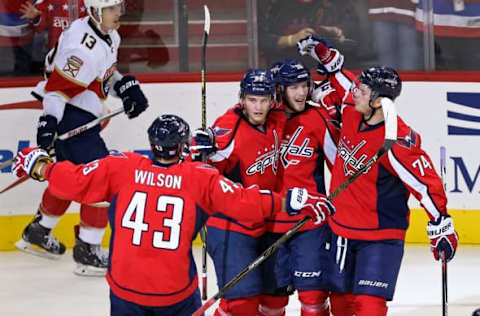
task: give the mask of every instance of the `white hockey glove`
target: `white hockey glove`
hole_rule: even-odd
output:
[[[309,194],[307,190],[303,188],[293,188],[287,190],[286,203],[286,211],[291,216],[302,214],[312,218],[315,225],[319,225],[323,223],[327,217],[335,213],[335,208],[325,195],[320,194],[316,195]]]
[[[430,239],[431,247],[431,251],[433,252],[435,260],[441,260],[440,254],[443,252],[445,254],[445,258],[448,262],[454,257],[458,243],[458,236],[454,228],[453,219],[448,215],[442,215],[436,222],[429,221],[427,225],[427,232]]]
[[[325,40],[314,36],[310,35],[300,40],[297,44],[297,48],[301,56],[308,55],[312,56],[315,60],[319,62],[319,65],[317,70],[320,74],[331,73],[335,72],[339,70],[343,67],[344,60],[344,56],[328,42]]]
[[[45,181],[45,178],[38,173],[42,161],[43,162],[48,164],[54,161],[52,159],[45,150],[38,148],[30,147],[22,149],[17,155],[13,167],[13,172],[19,177],[26,175],[28,175],[34,179],[40,181]]]

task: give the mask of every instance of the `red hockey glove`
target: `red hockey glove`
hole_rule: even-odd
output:
[[[448,215],[442,215],[436,222],[429,221],[427,225],[427,232],[430,239],[431,246],[431,250],[433,253],[436,260],[441,260],[440,253],[444,252],[447,261],[449,261],[454,257],[458,243],[458,236],[454,228],[453,219]]]
[[[45,178],[38,173],[38,170],[40,166],[40,162],[50,163],[54,161],[52,159],[44,149],[30,147],[22,149],[17,155],[13,167],[13,172],[19,177],[26,175],[28,175],[34,179],[40,181],[45,181]]]
[[[319,67],[320,68],[316,70],[321,74],[325,73],[331,73],[335,72],[339,70],[343,67],[344,60],[344,56],[328,42],[326,40],[310,35],[300,40],[297,44],[297,49],[301,55],[309,55],[311,56],[320,63]]]
[[[307,190],[303,188],[293,188],[287,190],[286,203],[287,207],[286,208],[287,213],[291,216],[297,215],[301,213],[313,219],[315,225],[319,225],[325,220],[327,216],[335,214],[335,208],[325,195],[314,195],[308,194]]]

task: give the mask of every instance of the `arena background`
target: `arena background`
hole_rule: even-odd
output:
[[[480,235],[476,227],[480,220],[480,163],[478,152],[480,137],[480,92],[480,80],[474,73],[462,72],[435,73],[435,74],[409,72],[401,73],[404,83],[402,94],[396,101],[397,110],[403,119],[422,135],[422,145],[430,155],[437,171],[439,166],[439,149],[443,144],[447,149],[447,171],[446,176],[449,213],[454,219],[461,244],[480,244]],[[156,116],[166,113],[174,113],[186,119],[194,130],[201,125],[200,75],[195,73],[138,75],[151,106],[136,119],[129,120],[123,115],[114,117],[102,133],[109,149],[145,152],[149,150],[146,130]],[[35,145],[36,123],[41,112],[39,102],[36,109],[21,109],[34,100],[29,93],[39,78],[8,79],[0,80],[0,163],[15,156],[19,148]],[[11,250],[15,241],[19,239],[23,229],[36,211],[46,184],[29,180],[0,195],[0,250]],[[237,102],[241,73],[212,73],[207,75],[207,122],[209,126],[220,115]],[[428,240],[425,229],[428,218],[418,202],[412,197],[409,203],[411,207],[410,227],[407,234],[407,243],[427,244]],[[78,204],[73,204],[54,230],[54,234],[70,248],[74,242],[73,225],[78,223]],[[16,179],[9,167],[0,171],[0,190],[13,183]],[[106,104],[112,109],[121,107],[120,99],[110,98]],[[108,245],[109,230],[104,237],[104,245]],[[20,109],[10,109],[12,104],[16,104]]]

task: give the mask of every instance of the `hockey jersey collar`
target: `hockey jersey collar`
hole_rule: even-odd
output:
[[[168,168],[174,165],[177,165],[178,163],[179,162],[174,163],[170,163],[166,164],[167,163],[161,163],[154,159],[152,159],[153,165],[158,166],[164,168]]]
[[[268,129],[267,130],[268,116],[270,114],[267,114],[267,118],[261,129],[260,130],[258,126],[252,124],[248,119],[248,117],[243,113],[242,109],[238,108],[235,108],[234,111],[240,118],[242,120],[243,120],[255,130],[263,134],[266,134]]]
[[[384,126],[385,122],[383,121],[376,124],[371,125],[369,124],[362,118],[360,122],[359,123],[358,131],[360,132],[364,132],[373,130],[380,127]]]
[[[110,46],[114,43],[113,42],[111,38],[108,34],[104,34],[99,30],[98,29],[94,23],[95,22],[92,22],[91,18],[89,18],[88,23],[89,25],[98,37],[100,38],[108,44],[108,46]]]

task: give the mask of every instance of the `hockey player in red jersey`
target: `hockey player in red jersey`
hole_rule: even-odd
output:
[[[285,111],[287,118],[281,145],[276,190],[281,193],[289,187],[304,186],[310,191],[325,194],[324,171],[325,161],[329,167],[333,166],[338,138],[338,129],[329,122],[330,118],[325,112],[328,106],[336,106],[326,96],[334,90],[321,87],[322,93],[317,92],[319,102],[330,101],[320,107],[310,105],[306,102],[310,99],[314,84],[309,71],[302,63],[294,59],[288,59],[280,63],[276,63],[272,70],[275,74],[282,103],[281,108]],[[329,316],[328,291],[326,280],[326,254],[325,245],[329,231],[323,226],[318,226],[312,221],[305,225],[288,241],[279,247],[278,251],[266,261],[265,295],[261,297],[259,316],[283,316],[288,302],[288,296],[294,289],[298,290],[302,316]],[[287,218],[281,214],[267,219],[267,232],[265,238],[268,244],[273,243],[296,224],[302,218],[298,217]]]
[[[46,60],[46,80],[40,82],[32,94],[42,101],[44,112],[39,121],[37,132],[37,145],[46,150],[55,149],[57,161],[68,160],[76,164],[86,163],[108,155],[107,147],[99,134],[100,126],[95,127],[63,141],[56,140],[56,135],[64,133],[95,119],[104,114],[104,101],[110,93],[121,98],[125,111],[129,118],[134,118],[147,108],[148,102],[140,88],[138,81],[132,76],[123,76],[116,70],[118,49],[120,44],[120,38],[117,30],[120,25],[119,19],[123,13],[123,0],[84,0],[89,16],[76,20],[61,35],[56,45],[48,54]],[[80,211],[80,226],[76,230],[76,240],[72,255],[77,265],[74,272],[81,275],[104,275],[107,267],[107,254],[100,246],[107,222],[106,212],[100,207],[82,205]],[[65,252],[65,246],[51,235],[51,231],[70,205],[70,201],[57,198],[48,187],[43,195],[38,211],[31,223],[24,229],[21,240],[16,243],[17,248],[24,251],[51,257],[57,257]]]
[[[408,199],[411,194],[420,201],[430,219],[427,229],[432,251],[436,260],[443,254],[447,260],[453,259],[458,242],[458,237],[454,229],[453,220],[447,213],[447,200],[441,180],[435,171],[432,161],[422,148],[420,135],[398,117],[398,136],[395,145],[364,174],[339,194],[333,201],[337,211],[328,221],[333,233],[332,237],[330,282],[332,292],[354,293],[354,306],[350,313],[359,316],[382,316],[387,314],[386,301],[392,300],[403,254],[405,233],[409,223]],[[338,50],[328,47],[323,40],[311,36],[299,41],[298,46],[301,54],[308,54],[315,58],[328,73],[328,79],[344,101],[349,94],[353,95],[353,104],[344,103],[342,107],[342,123],[340,140],[332,173],[331,190],[336,189],[376,153],[383,144],[385,130],[381,99],[387,98],[393,101],[400,95],[402,84],[400,77],[393,68],[377,66],[364,70],[356,81],[352,74],[342,69],[343,57]]]
[[[256,185],[246,189],[221,175],[214,167],[198,162],[182,162],[183,151],[190,141],[190,128],[184,120],[174,115],[162,115],[153,122],[148,130],[153,156],[153,160],[135,153],[119,153],[85,164],[75,165],[68,161],[54,163],[44,150],[32,148],[23,149],[17,156],[14,167],[17,176],[28,174],[38,180],[48,180],[52,193],[60,197],[85,203],[110,202],[108,213],[112,231],[107,279],[110,289],[111,315],[180,316],[190,315],[201,305],[196,269],[192,253],[192,242],[209,215],[221,212],[230,218],[247,222],[261,222],[263,218],[284,210],[294,215],[301,213],[318,220],[316,213],[324,211],[319,206],[311,204],[313,200],[305,189],[296,188],[289,191],[286,199],[268,190],[261,190]]]
[[[251,69],[245,75],[240,84],[240,102],[215,121],[213,128],[217,150],[209,155],[208,161],[222,173],[234,181],[242,183],[246,187],[253,185],[257,185],[262,189],[274,190],[277,172],[277,161],[285,118],[283,111],[273,108],[273,97],[275,86],[271,73],[264,70]],[[207,223],[207,228],[208,251],[214,262],[218,286],[222,287],[244,268],[256,259],[263,249],[261,238],[265,231],[265,224],[263,219],[256,222],[246,222],[234,220],[219,214],[209,219]],[[215,315],[249,316],[258,314],[259,295],[264,291],[261,267],[254,270],[231,289],[221,300]],[[201,138],[197,136],[194,140],[202,142]],[[247,208],[243,211],[249,212]]]
[[[20,10],[23,14],[22,17],[30,19],[35,31],[40,33],[46,30],[48,31],[48,48],[52,49],[55,45],[61,33],[76,19],[87,16],[87,12],[82,0],[44,0],[38,1],[34,4],[30,1],[27,1],[21,5]]]

